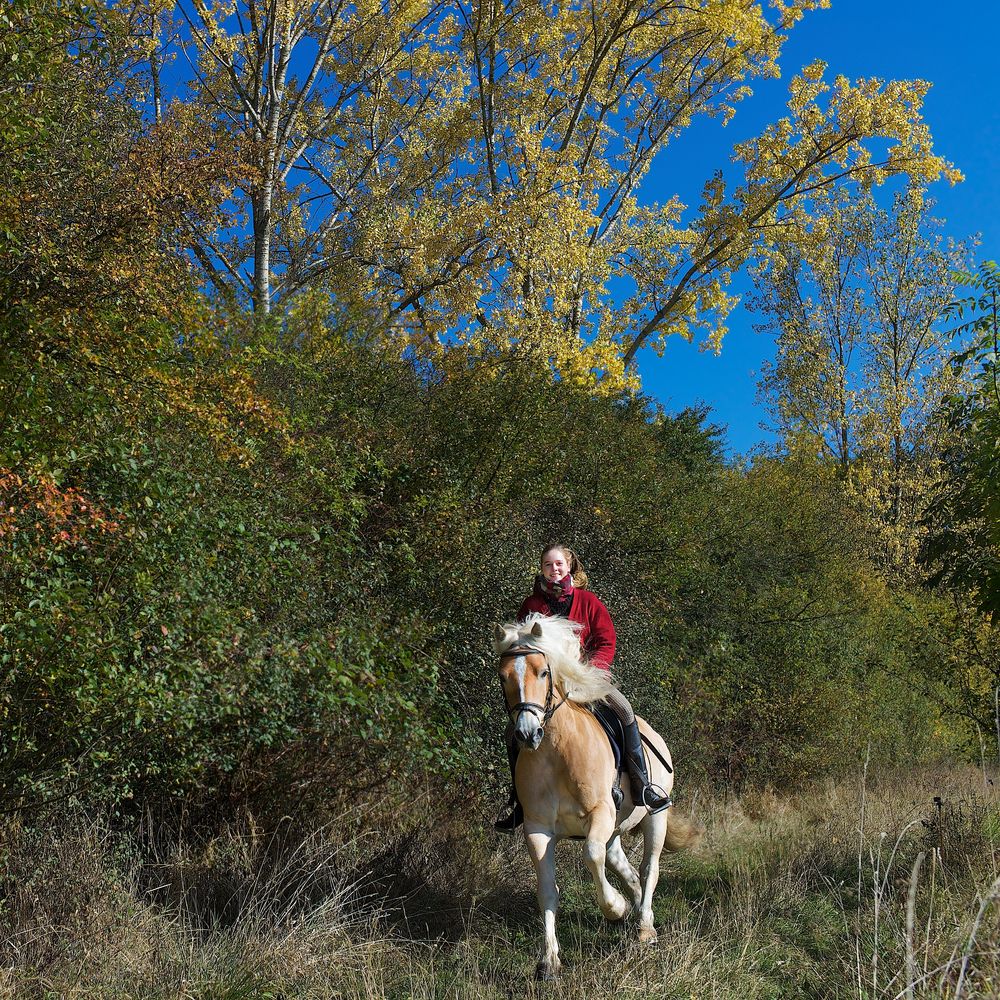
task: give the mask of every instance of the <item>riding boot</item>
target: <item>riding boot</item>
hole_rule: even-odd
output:
[[[623,725],[626,761],[631,785],[632,797],[635,804],[644,806],[652,813],[657,813],[671,805],[671,798],[651,784],[649,777],[637,722],[633,719],[632,723]]]
[[[508,802],[508,813],[502,818],[497,820],[493,826],[498,833],[513,834],[523,822],[523,810],[517,796],[515,780],[515,772],[518,753],[518,747],[515,741],[508,739],[506,742],[508,758],[511,776],[511,790]]]

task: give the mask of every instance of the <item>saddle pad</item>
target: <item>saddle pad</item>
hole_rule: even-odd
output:
[[[613,752],[616,771],[622,772],[624,735],[621,723],[610,706],[604,703],[594,703],[588,706],[607,736]]]

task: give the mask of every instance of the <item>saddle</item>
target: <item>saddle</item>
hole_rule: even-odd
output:
[[[624,758],[624,733],[622,723],[607,703],[594,703],[587,706],[601,726],[607,737],[613,753],[616,774],[612,791],[613,797],[616,807],[620,806],[623,795],[621,788],[621,776],[625,765]]]
[[[626,758],[624,728],[621,722],[609,705],[600,703],[591,703],[588,707],[603,729],[611,747],[614,759],[616,773],[612,790],[612,795],[616,808],[620,807],[623,797],[621,786],[621,774],[628,771],[628,763]],[[645,735],[640,732],[640,739],[648,762],[650,753],[656,757],[669,773],[673,771],[672,767],[661,755]]]

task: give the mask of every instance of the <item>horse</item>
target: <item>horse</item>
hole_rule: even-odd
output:
[[[561,968],[556,930],[558,899],[554,853],[558,839],[583,839],[585,863],[595,883],[598,905],[608,921],[621,921],[634,905],[638,910],[639,942],[650,945],[657,940],[651,901],[659,876],[659,857],[664,848],[675,853],[693,844],[699,833],[690,823],[667,810],[654,815],[634,802],[626,777],[622,784],[623,797],[620,807],[615,806],[612,793],[616,772],[613,752],[604,731],[587,705],[601,701],[613,687],[609,672],[590,666],[582,657],[577,626],[565,618],[532,613],[521,624],[495,626],[493,648],[499,658],[497,670],[519,748],[514,784],[524,812],[523,834],[537,878],[537,896],[544,937],[536,974],[538,979],[555,979]],[[642,719],[638,720],[640,731],[656,752],[648,755],[651,780],[670,794],[673,782],[671,756],[662,738]],[[638,828],[643,837],[643,859],[639,874],[633,869],[621,844],[621,834]],[[606,865],[625,883],[632,898],[632,904],[607,880]]]

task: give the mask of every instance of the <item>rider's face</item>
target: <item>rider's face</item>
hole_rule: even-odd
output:
[[[569,574],[570,570],[569,560],[565,551],[559,548],[554,548],[544,553],[541,562],[541,569],[543,577],[550,583],[561,580]]]

